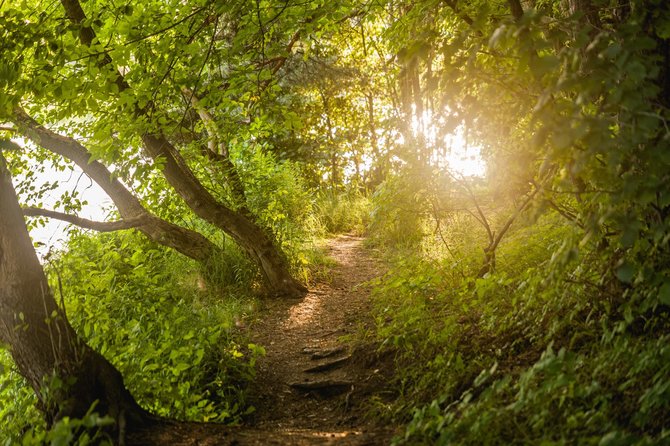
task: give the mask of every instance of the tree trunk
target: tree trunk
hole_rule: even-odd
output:
[[[580,21],[584,24],[589,23],[594,29],[591,34],[595,35],[602,27],[602,25],[599,14],[599,6],[594,6],[591,0],[568,0],[568,5],[570,14],[582,13],[583,17]]]
[[[238,244],[260,267],[270,292],[276,296],[297,297],[307,292],[305,287],[292,277],[287,260],[274,244],[272,240],[258,224],[242,213],[233,211],[216,200],[199,181],[188,167],[185,161],[170,142],[162,135],[144,134],[142,139],[147,154],[155,160],[161,159],[164,163],[163,176],[195,214],[204,220],[221,229],[233,238]]]
[[[327,134],[326,141],[329,147],[327,147],[330,157],[330,177],[331,189],[336,190],[340,183],[339,166],[337,149],[333,137],[333,125],[330,116],[331,114],[330,105],[324,89],[319,89],[320,94],[325,117]]]
[[[382,157],[379,145],[379,140],[377,134],[377,129],[375,117],[374,99],[371,93],[366,93],[365,95],[368,115],[368,129],[370,137],[370,143],[375,162],[372,168],[370,178],[370,185],[373,190],[383,181],[385,168],[381,165],[382,161]]]
[[[106,359],[86,345],[77,335],[68,322],[62,309],[58,307],[49,289],[47,281],[32,245],[4,158],[0,153],[0,340],[8,345],[19,371],[35,391],[43,411],[49,423],[64,417],[82,417],[97,400],[96,412],[110,415],[117,421],[114,430],[122,435],[124,428],[145,424],[150,418],[148,413],[141,409],[124,386],[122,376]]]

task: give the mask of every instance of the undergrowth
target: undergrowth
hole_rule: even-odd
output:
[[[255,361],[264,351],[262,347],[252,344],[235,326],[255,317],[260,281],[258,269],[236,244],[224,235],[203,224],[200,228],[222,249],[208,263],[200,264],[168,249],[156,245],[134,232],[92,235],[74,231],[65,251],[52,254],[44,265],[57,301],[66,308],[67,317],[79,335],[94,349],[106,357],[122,373],[126,385],[140,405],[157,415],[179,420],[236,423],[256,409],[247,402],[246,387],[255,377]],[[63,420],[48,430],[36,405],[37,399],[23,378],[19,375],[7,350],[0,346],[0,401],[11,402],[0,407],[0,444],[38,444],[56,442],[84,441],[101,442],[75,433],[88,423],[101,423],[104,419],[93,412],[82,420]],[[257,205],[279,213],[279,217],[264,222],[274,231],[291,262],[294,273],[308,284],[325,279],[332,264],[318,238],[328,233],[310,207],[297,204],[290,194],[277,190],[276,199]],[[289,171],[286,166],[277,172],[280,187]],[[354,224],[362,224],[359,217],[348,220]],[[339,228],[351,230],[353,225]],[[273,181],[273,176],[261,181]]]
[[[365,233],[370,220],[370,202],[367,196],[355,189],[339,192],[329,190],[320,192],[315,199],[315,214],[325,234],[331,234],[349,233],[361,236]]]
[[[77,332],[90,346],[110,360],[122,372],[127,387],[142,406],[157,415],[183,420],[237,423],[242,415],[254,410],[246,401],[246,385],[254,376],[254,363],[264,349],[248,342],[234,327],[256,309],[253,296],[241,294],[241,287],[230,287],[231,279],[240,279],[240,274],[231,269],[203,268],[182,256],[153,244],[137,233],[126,233],[76,236],[69,243],[70,252],[54,256],[45,266],[57,300],[65,303],[68,318]],[[36,398],[16,370],[6,350],[1,350],[0,361],[0,400],[11,403],[0,408],[0,437],[13,445],[23,438],[45,438],[43,420],[35,408]]]
[[[668,307],[661,304],[643,311],[631,306],[634,294],[622,284],[598,250],[603,248],[589,242],[574,250],[576,231],[554,215],[545,215],[531,226],[519,223],[499,248],[497,270],[477,279],[476,266],[483,258],[476,244],[462,244],[456,257],[442,242],[457,246],[460,227],[452,222],[451,239],[441,240],[428,230],[420,243],[423,249],[407,249],[393,228],[377,234],[377,244],[385,247],[391,271],[374,284],[376,336],[381,351],[395,356],[394,396],[373,399],[373,412],[383,420],[406,423],[405,432],[394,440],[394,444],[473,444],[547,444],[641,445],[670,443],[670,360]]]

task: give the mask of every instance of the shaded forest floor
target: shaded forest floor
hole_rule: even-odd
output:
[[[372,349],[347,342],[346,337],[371,324],[369,290],[365,283],[379,274],[380,267],[363,247],[361,238],[343,235],[328,241],[328,254],[335,262],[328,280],[317,284],[303,299],[287,300],[265,300],[257,321],[248,327],[251,341],[266,348],[266,355],[259,360],[256,379],[251,388],[252,403],[257,409],[244,426],[237,428],[207,424],[181,423],[156,427],[130,440],[132,444],[215,445],[388,445],[394,432],[392,428],[372,424],[365,416],[365,404],[369,396],[383,392],[389,368],[381,364]]]

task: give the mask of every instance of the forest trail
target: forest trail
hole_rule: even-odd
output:
[[[297,301],[280,300],[269,302],[253,331],[252,341],[266,348],[266,355],[259,364],[255,426],[264,430],[294,432],[304,437],[314,436],[318,441],[295,444],[328,444],[328,437],[338,444],[385,444],[382,439],[374,440],[381,432],[369,432],[362,419],[359,405],[366,392],[380,386],[382,378],[372,365],[365,351],[352,351],[340,338],[354,333],[363,324],[372,322],[364,319],[370,314],[369,289],[363,284],[379,274],[379,266],[363,248],[361,238],[342,235],[328,241],[328,254],[337,264],[332,268],[330,281],[317,284],[304,299]]]
[[[371,446],[389,444],[394,430],[371,425],[364,417],[364,403],[367,396],[386,385],[385,373],[375,364],[374,353],[361,348],[355,349],[342,337],[353,334],[363,325],[371,324],[369,290],[365,283],[379,274],[380,266],[362,246],[363,238],[341,235],[328,241],[328,255],[335,263],[330,272],[329,280],[317,283],[303,299],[265,300],[257,321],[248,328],[252,342],[265,347],[266,355],[258,361],[256,380],[251,390],[252,403],[257,409],[244,426],[237,428],[190,423],[167,426],[158,430],[152,429],[152,444],[195,445],[283,445],[299,446],[322,445]]]

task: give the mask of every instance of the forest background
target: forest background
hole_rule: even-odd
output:
[[[318,240],[342,231],[365,234],[370,245],[379,249],[389,271],[374,282],[374,326],[359,336],[382,356],[394,358],[394,392],[369,399],[370,417],[405,425],[397,444],[657,444],[670,441],[670,345],[668,341],[670,205],[670,5],[662,0],[503,0],[239,1],[171,0],[128,3],[109,0],[0,1],[0,177],[0,376],[0,432],[6,444],[104,440],[113,431],[142,424],[148,413],[183,420],[238,423],[254,410],[245,393],[262,347],[250,344],[235,329],[236,322],[253,317],[262,298],[297,298],[329,268]],[[83,202],[77,190],[66,190],[52,203],[45,198],[59,186],[39,173],[52,169],[66,172],[77,167],[114,202],[104,222],[79,217]],[[31,231],[51,217],[72,223],[66,247],[48,252],[39,264],[22,222],[24,215]]]

